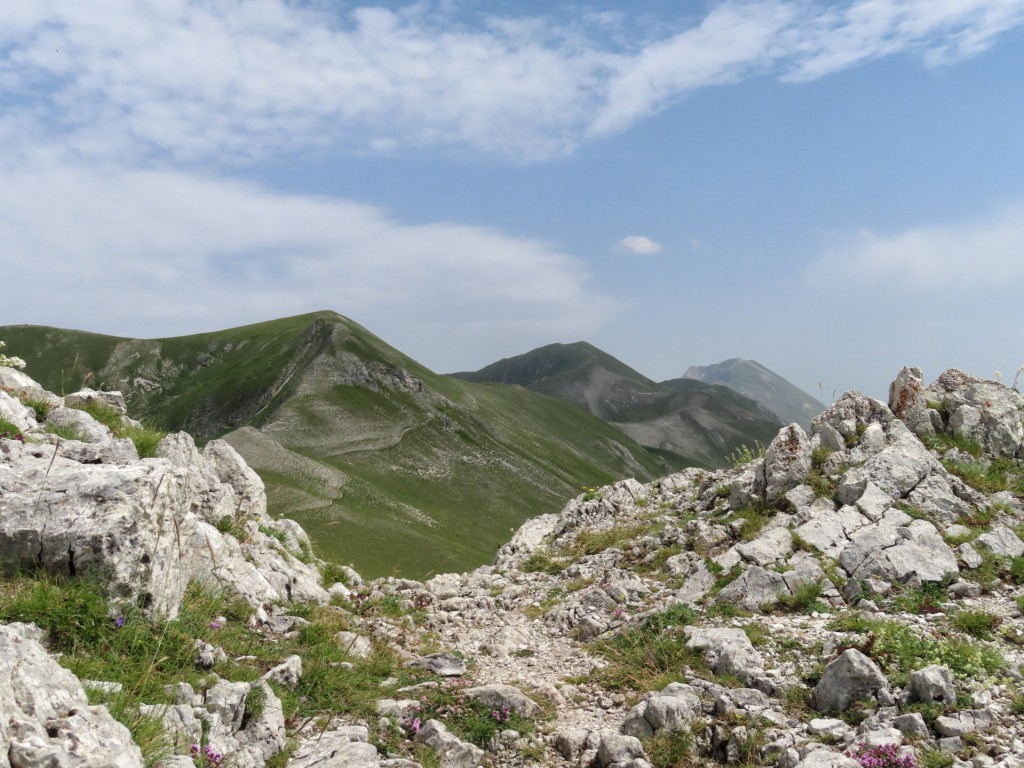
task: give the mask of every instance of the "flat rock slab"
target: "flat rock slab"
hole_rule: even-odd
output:
[[[463,675],[467,668],[465,660],[453,654],[445,652],[426,655],[406,663],[407,667],[424,669],[436,675],[454,677]]]

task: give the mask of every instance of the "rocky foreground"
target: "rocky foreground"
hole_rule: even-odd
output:
[[[162,681],[154,688],[107,667],[103,679],[81,681],[52,657],[59,640],[24,622],[0,626],[0,766],[382,766],[571,765],[611,767],[711,763],[811,768],[930,768],[1024,766],[1024,618],[1024,397],[1007,387],[950,370],[926,387],[917,369],[901,370],[886,404],[849,392],[814,420],[809,434],[794,424],[783,429],[763,454],[730,471],[689,470],[646,485],[629,480],[583,493],[561,512],[529,521],[499,552],[492,566],[422,581],[388,579],[365,583],[353,572],[317,561],[297,524],[267,517],[261,481],[228,445],[213,440],[201,452],[183,432],[160,440],[150,458],[80,408],[91,400],[123,413],[116,394],[85,392],[59,399],[16,371],[0,368],[0,418],[18,432],[0,440],[0,569],[23,592],[33,579],[100,582],[115,630],[152,627],[189,642],[187,663],[172,672],[161,657],[145,673]],[[194,622],[197,584],[241,598],[226,614]],[[134,743],[140,711],[163,729],[143,750]],[[0,588],[0,612],[14,616],[9,588]],[[65,649],[64,666],[91,670]],[[122,688],[140,692],[134,699],[116,698]]]

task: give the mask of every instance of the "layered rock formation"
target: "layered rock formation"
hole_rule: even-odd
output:
[[[24,430],[24,441],[0,439],[0,561],[8,572],[29,567],[64,576],[101,575],[116,603],[142,605],[155,617],[174,617],[188,581],[223,584],[246,599],[266,643],[317,630],[316,621],[344,622],[335,638],[355,675],[389,657],[395,666],[380,674],[375,718],[342,699],[317,718],[299,718],[291,690],[316,691],[310,670],[319,659],[288,657],[257,680],[230,679],[233,660],[199,646],[196,661],[216,673],[201,689],[181,684],[158,712],[183,745],[194,743],[243,766],[411,766],[429,759],[449,768],[494,765],[661,766],[683,761],[727,764],[854,768],[885,757],[879,768],[909,765],[1018,768],[1023,765],[1024,561],[1024,397],[1009,388],[949,370],[928,387],[917,369],[902,370],[886,404],[848,392],[804,429],[784,427],[760,459],[728,471],[689,470],[645,485],[629,480],[579,496],[560,512],[529,521],[501,548],[492,566],[420,581],[390,578],[362,584],[354,573],[325,592],[298,527],[266,517],[260,482],[229,447],[214,440],[200,452],[186,434],[169,436],[154,459],[137,459],[134,449],[75,417],[88,441],[63,441],[46,434],[16,396],[0,396],[0,417]],[[70,680],[38,707],[26,699],[18,661],[1,667],[0,765],[80,765],[70,733],[109,733],[112,746],[123,736],[100,708],[86,708]],[[0,638],[42,664],[42,647],[31,629],[15,628]],[[166,765],[212,765],[214,759],[196,751],[163,759]],[[314,614],[293,607],[300,602],[325,603],[333,594],[335,606]]]

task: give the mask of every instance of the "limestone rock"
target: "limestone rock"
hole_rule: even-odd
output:
[[[97,391],[87,387],[74,393],[64,396],[64,405],[69,408],[76,408],[97,403],[112,408],[122,415],[128,414],[124,396],[120,391]]]
[[[38,428],[34,410],[24,405],[17,399],[0,390],[0,418],[13,424],[24,433]],[[0,371],[13,370],[0,367]]]
[[[871,659],[855,649],[848,649],[826,666],[821,679],[814,689],[812,697],[814,708],[824,711],[845,711],[855,702],[869,698],[873,699],[879,692],[888,690],[888,683],[884,675]]]
[[[277,684],[294,689],[297,685],[302,676],[303,670],[301,657],[297,655],[291,655],[282,662],[269,670],[260,678],[260,682],[266,682],[271,681]]]
[[[434,653],[406,662],[406,666],[425,669],[438,676],[461,676],[467,669],[465,660],[450,653]]]
[[[1019,557],[1024,555],[1024,542],[1011,530],[1004,526],[999,525],[992,528],[992,530],[981,535],[976,539],[976,543],[982,545],[995,554],[1012,557]]]
[[[894,381],[890,384],[889,395],[889,407],[897,418],[901,419],[919,437],[934,434],[935,428],[927,401],[922,371],[918,368],[903,367]]]
[[[863,527],[851,537],[851,542],[840,554],[840,565],[854,578],[876,578],[902,583],[916,577],[921,581],[940,582],[957,575],[959,571],[955,555],[931,524],[922,520],[912,520],[895,510],[891,510],[878,523]]]
[[[621,733],[638,738],[646,738],[655,735],[680,731],[687,727],[692,720],[701,715],[701,704],[700,699],[693,687],[673,682],[659,693],[653,694],[636,705],[631,709],[622,726]]]
[[[941,702],[947,704],[955,703],[955,693],[952,674],[946,667],[938,665],[931,665],[913,672],[910,676],[902,698],[908,703],[923,702]]]
[[[780,499],[785,493],[801,484],[811,468],[811,447],[807,435],[798,424],[791,424],[782,429],[769,445],[762,463],[757,467],[754,485],[755,492],[770,499]]]
[[[90,706],[85,692],[77,678],[50,658],[37,639],[38,633],[35,627],[15,624],[0,627],[0,729],[0,761],[15,766],[89,766],[102,764],[111,768],[142,768],[143,760],[141,752],[126,728],[111,717],[105,706]]]
[[[984,730],[992,725],[993,719],[991,712],[986,709],[978,709],[959,712],[950,716],[942,716],[936,719],[934,726],[936,733],[942,737],[957,737],[978,731]]]
[[[982,380],[956,369],[949,369],[942,374],[926,389],[926,396],[941,403],[943,411],[949,415],[947,427],[953,433],[965,436],[981,444],[986,452],[995,456],[1017,456],[1024,444],[1024,396],[1010,388],[996,382]]]
[[[747,570],[738,578],[722,589],[717,596],[716,600],[733,603],[743,610],[754,612],[759,612],[762,605],[777,602],[779,593],[787,591],[782,574],[772,571],[768,571],[758,566],[753,566]]]
[[[480,763],[483,757],[484,751],[474,745],[463,742],[448,732],[444,724],[436,720],[428,720],[415,735],[415,742],[425,744],[433,749],[438,755],[442,768],[476,768]]]
[[[89,414],[84,411],[63,407],[57,407],[50,411],[46,420],[47,424],[75,434],[77,439],[83,442],[94,443],[108,443],[114,439],[113,434],[109,428],[99,422]]]
[[[340,631],[335,635],[335,639],[345,652],[350,656],[358,658],[368,658],[372,652],[372,643],[368,638],[361,636],[356,633],[348,631]]]
[[[765,532],[754,540],[737,544],[736,549],[745,559],[760,566],[765,566],[786,558],[792,551],[792,536],[786,528],[774,528]]]
[[[521,691],[513,686],[501,684],[491,684],[464,689],[461,693],[466,697],[483,703],[488,706],[500,709],[506,706],[511,710],[523,716],[528,717],[536,716],[542,710],[539,706]]]
[[[377,748],[366,742],[350,741],[346,733],[328,731],[315,737],[302,740],[299,744],[288,763],[288,768],[331,768],[335,766],[349,768],[378,768],[380,762]]]
[[[762,668],[763,660],[743,630],[731,628],[709,628],[687,627],[684,629],[687,639],[686,648],[704,651],[709,665],[717,674],[734,675],[742,676],[743,672]]]
[[[639,760],[646,761],[646,755],[640,742],[636,737],[618,734],[607,734],[602,736],[598,749],[597,757],[600,765],[604,768],[616,766],[636,765],[632,761]]]

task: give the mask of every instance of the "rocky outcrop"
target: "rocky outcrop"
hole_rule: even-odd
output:
[[[349,570],[327,595],[309,561],[309,539],[297,524],[267,518],[262,483],[230,447],[213,440],[201,450],[183,433],[165,438],[155,458],[139,460],[132,444],[96,430],[91,442],[50,438],[14,397],[4,408],[29,420],[26,443],[0,439],[0,541],[8,570],[30,562],[63,576],[102,575],[116,600],[148,602],[152,618],[172,616],[181,598],[173,579],[228,585],[253,606],[248,626],[261,647],[281,647],[281,655],[242,679],[227,679],[238,662],[210,636],[189,648],[206,675],[201,689],[178,684],[171,706],[150,705],[182,753],[200,742],[231,765],[260,768],[290,748],[289,768],[337,765],[416,768],[416,758],[450,767],[560,765],[645,768],[664,760],[709,764],[857,768],[866,749],[917,759],[946,750],[957,768],[1019,768],[1024,762],[1024,725],[1018,716],[1024,654],[1024,604],[1020,599],[1024,545],[1024,474],[1013,441],[1015,417],[1001,405],[986,419],[984,402],[1016,405],[1018,394],[954,371],[927,388],[919,370],[903,369],[893,385],[889,404],[848,392],[803,430],[793,425],[782,430],[761,458],[733,470],[690,469],[645,485],[630,479],[581,495],[556,513],[527,522],[499,551],[492,566],[419,580],[387,578],[365,583]],[[372,680],[370,704],[357,712],[345,697],[309,718],[294,715],[325,675],[339,672]],[[295,638],[323,636],[331,664],[291,653]],[[330,595],[339,606],[299,612],[298,601],[326,602]],[[20,692],[12,700],[23,714],[31,709]],[[89,683],[96,690],[113,691],[117,681]]]
[[[81,683],[72,673],[58,665],[40,643],[44,634],[31,625],[11,624],[0,628],[0,766],[15,768],[31,768],[47,766],[71,767],[102,765],[114,768],[143,768],[143,756],[127,729],[112,718],[105,706],[91,706]]]
[[[34,569],[61,576],[96,578],[108,586],[110,596],[123,605],[141,605],[155,615],[172,618],[178,613],[187,584],[194,579],[235,590],[255,606],[265,602],[327,602],[329,598],[320,583],[319,572],[288,551],[278,540],[295,533],[289,523],[268,517],[262,481],[227,443],[214,439],[201,452],[186,432],[168,436],[158,445],[156,458],[140,460],[131,440],[117,438],[85,411],[61,406],[51,411],[46,423],[72,429],[81,440],[62,440],[47,434],[32,416],[24,429],[28,442],[4,441],[0,449],[0,568],[7,574]],[[68,402],[103,402],[123,408],[120,397],[88,391],[64,398]]]

